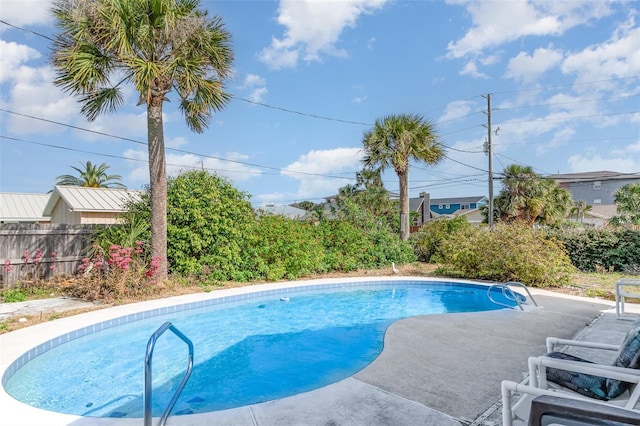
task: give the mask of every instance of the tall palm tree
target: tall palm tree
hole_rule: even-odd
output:
[[[68,175],[62,175],[57,177],[56,185],[67,185],[88,187],[99,188],[97,187],[112,188],[126,188],[126,186],[120,182],[122,176],[118,175],[107,175],[106,171],[111,167],[104,163],[98,166],[94,165],[88,160],[84,166],[84,169],[72,166],[70,167],[78,172],[78,176]]]
[[[53,62],[57,73],[56,84],[77,98],[82,105],[81,112],[91,120],[103,113],[114,111],[124,103],[123,86],[131,83],[139,95],[138,105],[146,104],[151,205],[152,255],[161,260],[157,279],[163,279],[167,277],[166,206],[166,172],[163,125],[163,105],[171,91],[175,91],[180,102],[179,106],[186,119],[187,126],[193,131],[200,133],[207,127],[213,110],[221,110],[231,97],[223,90],[223,82],[231,73],[232,51],[230,47],[230,36],[219,17],[209,17],[206,11],[200,8],[200,0],[56,0],[53,9],[60,31],[54,42]]]
[[[430,165],[435,164],[444,157],[444,151],[436,136],[434,126],[418,114],[401,114],[399,115],[390,115],[376,121],[373,129],[364,133],[363,141],[365,156],[363,160],[366,167],[383,171],[389,167],[393,168],[399,179],[400,201],[400,235],[403,240],[407,240],[410,232],[409,201],[409,171],[410,161],[420,161]]]
[[[572,202],[570,195],[566,190],[559,188],[553,180],[546,179],[534,172],[531,167],[514,164],[506,167],[503,172],[503,187],[495,201],[495,206],[501,220],[508,221],[520,220],[532,224],[537,221],[547,224],[555,224],[564,219]]]

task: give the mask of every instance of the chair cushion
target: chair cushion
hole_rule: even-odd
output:
[[[606,378],[598,376],[552,368],[547,368],[547,380],[591,398],[602,400],[608,400]],[[591,362],[569,354],[558,352],[546,353],[546,357],[582,362],[591,363]]]
[[[638,320],[627,333],[618,353],[618,355],[613,365],[619,367],[634,369],[640,369],[640,320]],[[629,383],[613,379],[606,379],[606,387],[608,398],[615,398],[619,396],[627,390],[629,386]]]

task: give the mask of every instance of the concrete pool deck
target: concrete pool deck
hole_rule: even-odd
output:
[[[380,356],[364,369],[353,376],[317,390],[282,399],[235,409],[195,415],[169,417],[167,425],[223,425],[244,426],[279,425],[394,425],[500,425],[500,382],[505,379],[521,382],[527,369],[527,357],[545,353],[545,337],[578,338],[609,343],[619,343],[631,323],[627,320],[616,320],[614,302],[564,295],[531,288],[540,307],[521,311],[513,309],[485,312],[420,316],[399,320],[387,329],[384,349]],[[83,326],[139,311],[212,297],[211,293],[200,295],[189,295],[96,311],[37,325],[0,336],[0,367],[3,371],[18,357],[39,343]],[[86,418],[59,414],[33,408],[13,399],[1,388],[0,393],[0,409],[3,425],[11,426],[34,425],[105,425],[141,425],[142,419]],[[626,310],[640,315],[640,306],[628,304]],[[270,288],[286,288],[287,283],[266,285]],[[244,289],[222,290],[226,292],[248,292]],[[388,279],[414,279],[396,276]]]

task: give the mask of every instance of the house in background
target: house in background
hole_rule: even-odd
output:
[[[609,171],[596,171],[591,172],[564,174],[557,174],[546,176],[549,178],[555,180],[559,187],[570,192],[573,200],[577,201],[582,200],[591,206],[602,205],[615,205],[615,201],[614,196],[616,191],[623,186],[629,184],[636,184],[640,183],[640,174],[636,173],[621,173]]]
[[[601,228],[607,225],[610,219],[617,215],[617,206],[615,205],[595,205],[585,212],[584,211],[583,217],[577,218],[574,216],[570,217],[570,220],[582,224],[586,227],[597,228]]]
[[[418,212],[418,219],[413,223],[414,227],[418,227],[432,219],[443,218],[451,218],[463,215],[466,216],[469,222],[475,224],[481,224],[485,218],[480,209],[488,203],[487,197],[483,196],[443,198],[431,199],[428,193],[421,193],[419,198],[410,198],[410,208],[412,212]],[[428,210],[424,207],[428,205]]]
[[[43,216],[50,217],[51,224],[67,224],[71,225],[84,224],[116,224],[118,215],[126,211],[127,203],[139,200],[142,192],[134,190],[106,188],[92,188],[76,186],[66,186],[56,185],[43,210]]]
[[[0,223],[18,223],[22,224],[31,223],[49,223],[51,218],[43,215],[44,208],[50,198],[49,194],[12,193],[0,193]]]
[[[303,209],[290,205],[285,205],[266,204],[266,205],[258,208],[257,211],[258,213],[284,216],[290,219],[299,220],[306,219],[309,212]]]
[[[487,204],[489,200],[484,196],[473,196],[471,197],[445,198],[433,199],[430,200],[430,210],[435,214],[439,216],[446,215],[454,215],[456,216],[467,211],[478,209]]]

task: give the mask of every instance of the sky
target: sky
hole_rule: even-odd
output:
[[[234,56],[232,77],[225,81],[225,88],[233,97],[224,109],[214,114],[207,130],[201,134],[191,133],[177,108],[177,98],[171,93],[164,109],[167,172],[172,176],[196,167],[228,178],[236,188],[249,194],[254,206],[323,200],[353,181],[362,166],[362,136],[379,119],[395,114],[418,114],[433,125],[446,156],[437,164],[412,163],[409,174],[411,197],[427,192],[434,198],[488,195],[489,163],[495,176],[494,193],[500,191],[500,172],[511,163],[530,166],[541,175],[605,170],[640,174],[640,2],[583,0],[422,1],[384,0],[204,0],[201,6],[222,19],[231,35]],[[52,83],[56,75],[51,63],[51,40],[57,31],[48,0],[0,0],[0,192],[48,193],[60,175],[77,174],[71,167],[81,167],[88,161],[109,166],[108,173],[120,175],[128,189],[142,189],[149,182],[146,141],[146,111],[132,87],[126,88],[126,102],[116,113],[104,114],[91,123],[80,113],[80,103]],[[392,169],[384,173],[385,188],[398,192],[398,180]],[[490,161],[485,149],[490,139],[493,154]]]

